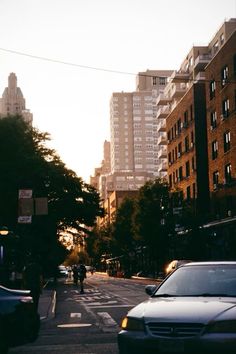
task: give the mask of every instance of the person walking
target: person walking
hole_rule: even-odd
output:
[[[79,266],[78,269],[79,273],[80,289],[80,293],[83,294],[84,292],[84,282],[83,284],[85,277],[86,279],[86,273],[87,271],[85,265],[81,262],[79,262]]]
[[[75,285],[78,285],[79,271],[78,267],[77,265],[73,265],[72,269],[73,277],[73,281]]]
[[[26,289],[30,290],[30,295],[32,296],[33,300],[36,310],[38,310],[38,306],[40,294],[42,293],[42,286],[43,282],[41,268],[39,264],[33,261],[29,261],[29,262],[25,267],[23,270],[23,285],[24,289]]]

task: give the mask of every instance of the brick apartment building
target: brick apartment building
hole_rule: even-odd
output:
[[[236,30],[233,33],[207,66],[205,70],[206,76],[206,95],[207,117],[208,156],[209,158],[209,184],[212,203],[212,210],[215,216],[222,218],[227,216],[236,215]]]
[[[222,25],[208,45],[204,47],[193,47],[182,64],[180,69],[172,77],[172,85],[182,83],[185,91],[177,102],[170,101],[171,110],[166,119],[168,163],[168,180],[172,190],[181,190],[185,200],[193,201],[198,214],[212,214],[213,218],[219,215],[223,216],[223,210],[215,210],[226,208],[228,217],[232,214],[232,209],[236,211],[234,198],[236,185],[234,181],[236,174],[236,157],[235,153],[236,143],[235,105],[236,97],[235,83],[236,29],[236,19],[231,19]],[[219,208],[219,203],[212,202],[210,209],[210,198],[215,201],[216,197],[225,196],[224,201]]]

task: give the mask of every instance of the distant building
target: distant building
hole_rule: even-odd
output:
[[[32,124],[33,119],[33,115],[32,114],[26,107],[25,103],[25,99],[20,88],[18,87],[17,86],[17,78],[15,74],[11,73],[8,78],[8,87],[6,87],[3,93],[2,98],[0,98],[0,118],[2,115],[2,117],[10,115],[21,115],[26,122],[30,124]]]
[[[158,122],[156,116],[157,107],[156,106],[156,99],[159,94],[163,92],[169,77],[173,72],[169,70],[146,70],[148,71],[138,73],[136,80],[136,91],[132,92],[125,92],[113,93],[110,102],[110,120],[111,142],[111,173],[126,173],[130,174],[135,173],[139,173],[141,177],[144,174],[151,174],[153,178],[165,176],[159,168],[159,151],[158,140],[161,139],[162,133],[157,131]]]

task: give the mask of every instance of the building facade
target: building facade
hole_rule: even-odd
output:
[[[192,200],[198,213],[205,213],[210,212],[209,207],[209,184],[211,189],[214,183],[212,175],[215,173],[215,179],[218,171],[215,167],[209,167],[208,161],[212,160],[212,150],[218,150],[218,142],[213,133],[209,123],[209,113],[212,121],[215,120],[215,109],[209,99],[209,81],[212,90],[215,90],[215,85],[208,68],[215,68],[215,58],[226,55],[226,51],[231,52],[231,57],[235,49],[228,50],[226,45],[236,28],[236,21],[232,19],[224,23],[215,35],[211,42],[206,47],[193,47],[186,57],[178,71],[174,72],[169,83],[166,88],[163,97],[158,97],[159,102],[168,107],[169,111],[166,120],[168,164],[168,179],[172,190],[181,190],[185,200]],[[220,103],[222,108],[224,104],[227,110],[227,100]],[[230,139],[230,135],[225,132],[225,140]],[[236,95],[232,87],[231,101],[233,95]],[[221,62],[221,71],[224,65]],[[211,174],[211,180],[208,178]]]
[[[213,213],[220,218],[236,214],[236,29],[231,36],[223,44],[221,48],[215,55],[211,62],[207,66],[205,71],[206,75],[206,91],[207,121],[208,152],[209,162],[209,184],[212,202]]]
[[[21,90],[17,85],[17,78],[15,74],[16,73],[11,73],[8,78],[8,87],[6,87],[2,95],[2,98],[0,98],[0,116],[5,117],[3,116],[14,115],[20,115],[23,117],[24,121],[28,123],[28,124],[32,124],[33,118],[33,116],[31,112],[27,109],[26,108],[25,99]]]

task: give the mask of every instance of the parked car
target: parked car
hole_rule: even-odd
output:
[[[166,275],[167,275],[182,265],[186,263],[188,263],[192,262],[191,260],[187,260],[181,259],[183,260],[172,260],[168,265],[165,270]]]
[[[37,338],[40,326],[40,320],[39,315],[36,310],[29,290],[19,290],[11,289],[4,287],[0,285],[0,353],[4,354],[8,352],[8,348],[24,344],[35,341]]]
[[[159,353],[206,354],[236,353],[236,262],[224,262],[197,262],[187,263],[173,271],[159,286],[148,285],[145,292],[151,297],[130,310],[122,322],[122,329],[118,335],[119,354]]]
[[[58,268],[58,276],[61,277],[67,277],[68,275],[68,269],[67,267],[63,265],[59,265]]]

